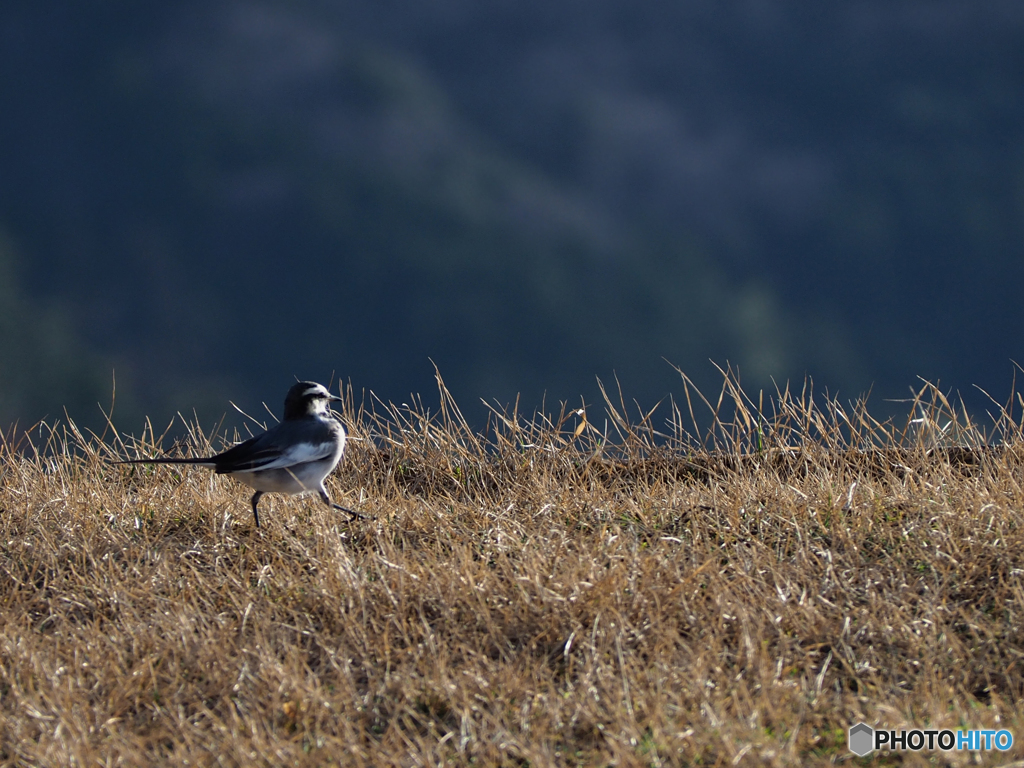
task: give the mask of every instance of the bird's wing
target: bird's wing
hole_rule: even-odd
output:
[[[292,423],[285,422],[263,434],[237,445],[215,457],[217,473],[221,474],[280,469],[323,459],[332,455],[336,447],[329,429],[308,428],[300,431],[292,427]]]
[[[280,458],[281,451],[274,441],[265,439],[269,433],[264,433],[234,446],[220,454],[214,457],[216,472],[220,474],[238,472],[255,471]]]
[[[318,444],[306,443],[298,443],[284,450],[279,450],[273,453],[268,450],[252,468],[233,470],[234,471],[251,471],[281,469],[329,458],[334,452],[336,447],[334,443],[322,443]]]

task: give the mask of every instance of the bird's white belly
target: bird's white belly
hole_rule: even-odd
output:
[[[229,473],[231,477],[249,486],[258,491],[293,495],[311,491],[320,491],[324,479],[338,462],[331,457],[320,461],[294,465],[290,467],[250,472],[241,472]]]

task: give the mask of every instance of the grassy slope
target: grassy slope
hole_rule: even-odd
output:
[[[615,430],[622,403],[609,404],[596,425],[564,410],[561,418],[500,421],[485,440],[469,434],[443,390],[441,411],[345,408],[355,438],[333,485],[334,497],[376,517],[351,526],[313,500],[267,501],[262,535],[253,528],[244,487],[196,469],[110,467],[104,455],[153,451],[151,437],[129,447],[56,434],[33,451],[5,452],[0,465],[0,763],[29,765],[104,764],[355,765],[490,764],[539,765],[814,764],[849,759],[844,730],[858,719],[891,727],[1007,727],[1023,741],[1020,621],[1024,556],[1021,431],[1004,412],[997,429],[1004,445],[991,450],[969,423],[935,437],[953,407],[926,387],[927,419],[909,432],[787,392],[765,407],[764,419],[727,379],[723,408],[703,448],[685,436],[690,407],[665,407],[671,435],[655,438],[649,420]],[[1020,755],[1018,747],[986,757],[990,763]],[[967,754],[935,753],[935,759],[966,763]]]

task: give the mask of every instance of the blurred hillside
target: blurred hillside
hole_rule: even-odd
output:
[[[251,411],[264,398],[274,409],[292,377],[348,380],[389,400],[433,391],[433,359],[456,397],[472,412],[479,397],[507,402],[521,392],[526,405],[594,395],[594,376],[618,374],[626,394],[647,406],[682,387],[665,358],[705,382],[711,359],[739,364],[747,389],[805,375],[852,398],[874,385],[873,398],[903,396],[919,375],[970,394],[974,383],[1003,398],[1022,353],[1024,239],[1024,6],[1010,2],[853,2],[813,9],[793,2],[627,4],[623,2],[478,4],[457,2],[323,3],[316,0],[180,3],[167,8],[110,0],[101,4],[7,2],[0,11],[0,262],[15,274],[0,291],[0,423],[70,413],[88,422],[110,398],[110,370],[116,368],[120,427],[136,430],[143,412],[163,421],[194,405],[208,419],[223,413],[229,398]]]

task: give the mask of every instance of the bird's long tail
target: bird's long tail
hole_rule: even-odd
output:
[[[187,458],[157,458],[145,459],[123,460],[116,461],[110,463],[117,464],[181,464],[204,465],[213,467],[217,464],[209,458],[201,457],[189,457]]]

